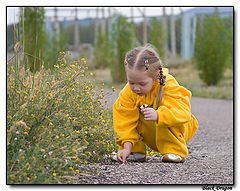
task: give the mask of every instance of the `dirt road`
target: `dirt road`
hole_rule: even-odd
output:
[[[158,160],[149,161],[142,163],[131,163],[123,164],[115,163],[105,164],[89,165],[85,167],[94,171],[93,175],[79,176],[77,184],[233,184],[233,104],[233,100],[221,100],[198,98],[193,97],[191,100],[192,112],[198,120],[199,124],[199,129],[193,138],[188,142],[189,154],[184,163],[179,164],[167,163],[163,163]],[[113,102],[108,104],[112,105]]]

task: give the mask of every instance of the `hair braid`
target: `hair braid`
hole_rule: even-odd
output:
[[[160,86],[157,97],[156,105],[156,109],[158,108],[162,100],[163,94],[163,86],[165,86],[165,80],[166,76],[163,75],[163,72],[162,65],[160,65],[159,70],[160,75],[159,76],[159,80]]]

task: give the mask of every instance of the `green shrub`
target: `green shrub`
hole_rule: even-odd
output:
[[[197,66],[200,72],[200,78],[208,85],[216,85],[223,76],[224,70],[226,67],[226,63],[228,56],[228,48],[227,43],[228,45],[227,31],[224,26],[224,22],[220,17],[216,8],[214,15],[210,15],[206,16],[202,22],[201,22],[197,32],[195,44],[195,57],[197,64]]]
[[[97,39],[96,44],[94,50],[94,59],[96,63],[96,68],[105,68],[111,64],[112,55],[111,44],[109,38],[106,33],[104,34],[101,33],[100,28],[99,28],[97,36]]]
[[[149,42],[156,47],[157,50],[161,59],[164,60],[166,57],[164,48],[166,41],[166,36],[162,23],[155,18],[154,18],[150,21],[151,27],[151,29],[148,34],[149,34]]]
[[[115,15],[114,19],[115,21],[112,27],[112,53],[111,70],[111,74],[112,78],[115,83],[120,83],[125,81],[126,79],[124,64],[125,55],[133,46],[133,23],[129,23],[126,19],[128,18],[120,15]]]
[[[114,139],[114,134],[112,128],[112,118],[108,111],[103,107],[102,99],[104,96],[104,90],[97,90],[93,82],[94,74],[87,72],[86,60],[67,60],[64,52],[60,52],[58,61],[54,66],[54,70],[45,70],[43,65],[38,72],[33,73],[28,69],[22,68],[16,70],[17,63],[7,63],[7,184],[44,184],[73,183],[76,178],[75,174],[80,174],[84,172],[79,166],[83,164],[98,162],[106,160],[105,156],[112,152],[115,148]]]

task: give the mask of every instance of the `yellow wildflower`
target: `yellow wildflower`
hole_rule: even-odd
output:
[[[26,135],[28,135],[28,133],[26,132],[23,133]]]
[[[112,85],[112,89],[114,93],[115,89]]]
[[[73,69],[75,66],[76,65],[71,65],[69,66]]]
[[[71,170],[73,170],[73,168],[71,167],[68,168]]]
[[[56,136],[56,139],[59,139],[59,136]]]
[[[77,150],[74,148],[72,148],[72,151],[75,152]]]
[[[95,74],[91,73],[89,74],[92,76]]]
[[[55,177],[56,177],[56,173],[51,174]]]
[[[52,92],[49,93],[50,97],[52,97]]]
[[[77,168],[76,172],[79,173],[79,170]]]
[[[82,58],[81,61],[85,61],[85,58]]]
[[[81,133],[79,132],[81,131],[76,131],[77,134]]]

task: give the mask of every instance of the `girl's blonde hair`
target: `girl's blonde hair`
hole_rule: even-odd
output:
[[[159,56],[153,45],[149,44],[147,44],[147,45],[135,48],[130,51],[126,53],[125,60],[125,69],[136,69],[140,70],[144,69],[148,71],[149,76],[153,78],[155,80],[159,79],[160,85],[160,86],[157,97],[156,106],[155,110],[156,109],[158,108],[161,102],[163,95],[163,91],[164,81],[163,84],[161,79],[165,79],[163,72],[162,61],[161,61]],[[148,65],[146,65],[146,60],[147,62]],[[159,77],[157,77],[158,75],[159,73]]]

